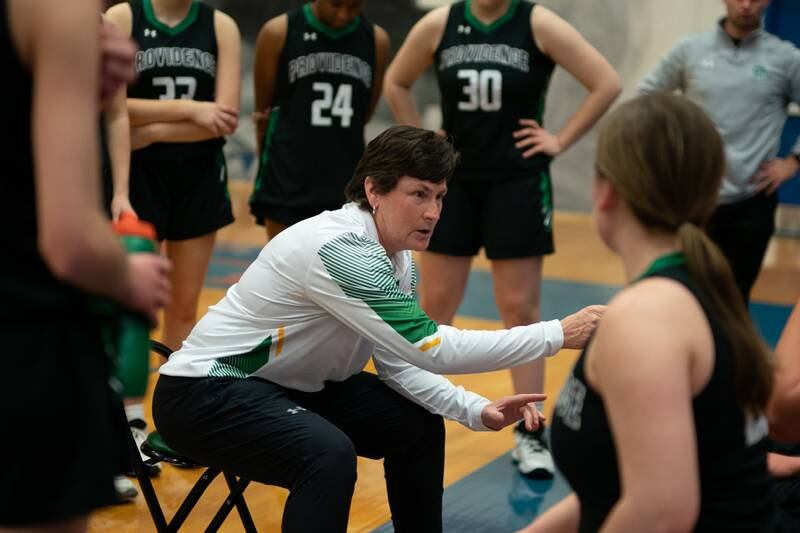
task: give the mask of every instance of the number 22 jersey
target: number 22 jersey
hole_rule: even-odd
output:
[[[550,162],[550,157],[542,154],[526,159],[522,157],[523,150],[516,147],[513,132],[520,128],[519,118],[531,118],[543,125],[545,98],[550,78],[555,66],[554,62],[540,51],[535,42],[531,25],[531,14],[536,4],[523,0],[512,0],[505,14],[490,25],[483,24],[470,12],[470,0],[452,3],[441,42],[435,53],[435,67],[440,90],[443,116],[442,128],[453,137],[455,145],[461,154],[461,163],[455,173],[455,178],[480,179],[510,178],[535,175]]]
[[[286,39],[280,58],[271,112],[262,143],[258,172],[251,204],[294,209],[338,209],[344,202],[344,187],[351,178],[364,148],[364,131],[373,91],[375,60],[375,42],[373,25],[362,15],[345,27],[340,29],[329,28],[316,18],[309,3],[289,13]]]

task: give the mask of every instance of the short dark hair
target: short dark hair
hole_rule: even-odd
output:
[[[354,175],[345,188],[345,196],[349,201],[358,203],[359,207],[366,210],[370,209],[364,186],[365,178],[370,177],[375,181],[377,194],[386,194],[394,188],[401,177],[410,176],[421,180],[437,183],[450,179],[459,161],[459,155],[450,141],[432,131],[408,126],[392,126],[370,141],[357,165]]]

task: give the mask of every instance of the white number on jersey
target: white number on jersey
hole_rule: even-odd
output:
[[[328,127],[332,125],[333,121],[332,117],[339,117],[341,127],[348,128],[351,123],[351,118],[353,114],[352,101],[352,86],[349,84],[340,84],[334,94],[334,88],[332,84],[325,82],[315,82],[312,86],[312,91],[321,93],[321,97],[314,100],[312,104],[311,124],[314,126]]]
[[[154,77],[152,81],[154,87],[163,87],[164,91],[159,97],[159,99],[165,100],[171,100],[176,99],[177,87],[186,88],[178,98],[185,99],[194,99],[197,86],[197,82],[196,78],[189,76],[179,76],[175,78],[163,76],[161,77]]]
[[[463,88],[463,92],[467,97],[467,101],[458,101],[458,109],[462,111],[475,111],[479,109],[483,111],[497,111],[501,109],[502,103],[502,75],[500,71],[492,69],[478,71],[473,69],[464,69],[457,72],[458,79],[466,79],[466,83]]]

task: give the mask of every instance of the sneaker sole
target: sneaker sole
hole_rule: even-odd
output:
[[[519,460],[516,448],[512,450],[510,454],[513,463],[517,465],[518,472],[522,475],[530,479],[539,480],[546,480],[554,478],[554,473],[546,469],[542,468],[536,468],[529,472],[525,472],[519,468]]]
[[[130,495],[121,495],[117,494],[116,499],[113,503],[113,505],[122,505],[131,503],[135,502],[138,495],[138,491],[136,494]]]

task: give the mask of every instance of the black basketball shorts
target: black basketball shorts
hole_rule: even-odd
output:
[[[213,232],[233,222],[234,218],[227,185],[228,177],[222,147],[213,151],[180,159],[158,159],[150,157],[137,157],[136,151],[132,155],[130,181],[130,200],[140,219],[153,223],[156,227],[159,240],[183,240],[202,236]]]
[[[552,226],[553,206],[551,182],[548,170],[543,169],[534,176],[494,179],[453,179],[449,185],[441,216],[430,242],[429,251],[452,256],[475,256],[483,246],[489,259],[513,259],[540,256],[553,253],[554,247]]]

